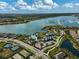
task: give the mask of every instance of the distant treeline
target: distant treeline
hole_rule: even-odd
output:
[[[0,14],[0,23],[1,25],[6,24],[13,24],[26,23],[31,21],[38,20],[45,18],[53,17],[62,16],[73,16],[71,15],[76,16],[78,16],[79,14],[79,13],[48,13],[44,14]]]
[[[51,17],[60,16],[73,15],[79,15],[79,13],[47,13],[43,14],[0,14],[0,18],[13,18],[23,16],[21,17],[26,17],[31,16],[29,17],[40,16],[44,16]]]

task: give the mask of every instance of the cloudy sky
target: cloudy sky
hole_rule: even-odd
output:
[[[79,11],[79,0],[0,0],[0,13],[27,13],[25,14],[30,13],[74,13],[72,12],[76,13],[74,12],[78,13]]]

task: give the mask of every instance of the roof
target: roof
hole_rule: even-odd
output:
[[[25,57],[26,57],[30,55],[30,53],[25,50],[23,50],[19,53],[22,55]]]
[[[54,56],[56,57],[54,58],[59,59],[64,59],[66,55],[64,52],[60,52]]]
[[[3,47],[11,49],[13,51],[17,50],[19,47],[19,46],[11,44],[7,44]]]
[[[52,35],[56,35],[54,33],[50,32],[49,32],[45,34],[47,35],[46,36]]]
[[[17,54],[16,53],[13,57],[13,59],[24,59],[21,55]]]

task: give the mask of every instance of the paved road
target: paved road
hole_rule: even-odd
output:
[[[36,48],[25,43],[16,39],[6,39],[8,38],[1,40],[0,41],[6,42],[10,41],[11,42],[15,42],[13,43],[19,44],[19,45],[27,50],[28,49],[35,54],[35,58],[40,57],[42,57],[44,59],[49,59],[47,55],[43,52]]]
[[[45,51],[47,49],[51,48],[47,53],[48,56],[49,52],[59,46],[60,43],[62,39],[63,34],[56,39],[56,43],[53,45],[47,47],[41,50],[41,51]]]

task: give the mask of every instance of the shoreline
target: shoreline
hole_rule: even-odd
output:
[[[44,15],[33,15],[35,16],[31,15],[26,16],[28,15],[15,15],[17,16],[9,15],[0,15],[0,25],[5,25],[12,24],[16,24],[27,23],[33,21],[39,20],[47,18],[52,18],[50,17],[54,18],[53,17],[66,16],[73,16],[73,14],[48,14]],[[75,17],[75,16],[74,15],[74,17]]]
[[[0,23],[0,25],[9,25],[20,24],[27,23],[31,21],[26,21],[28,22],[12,22]]]

